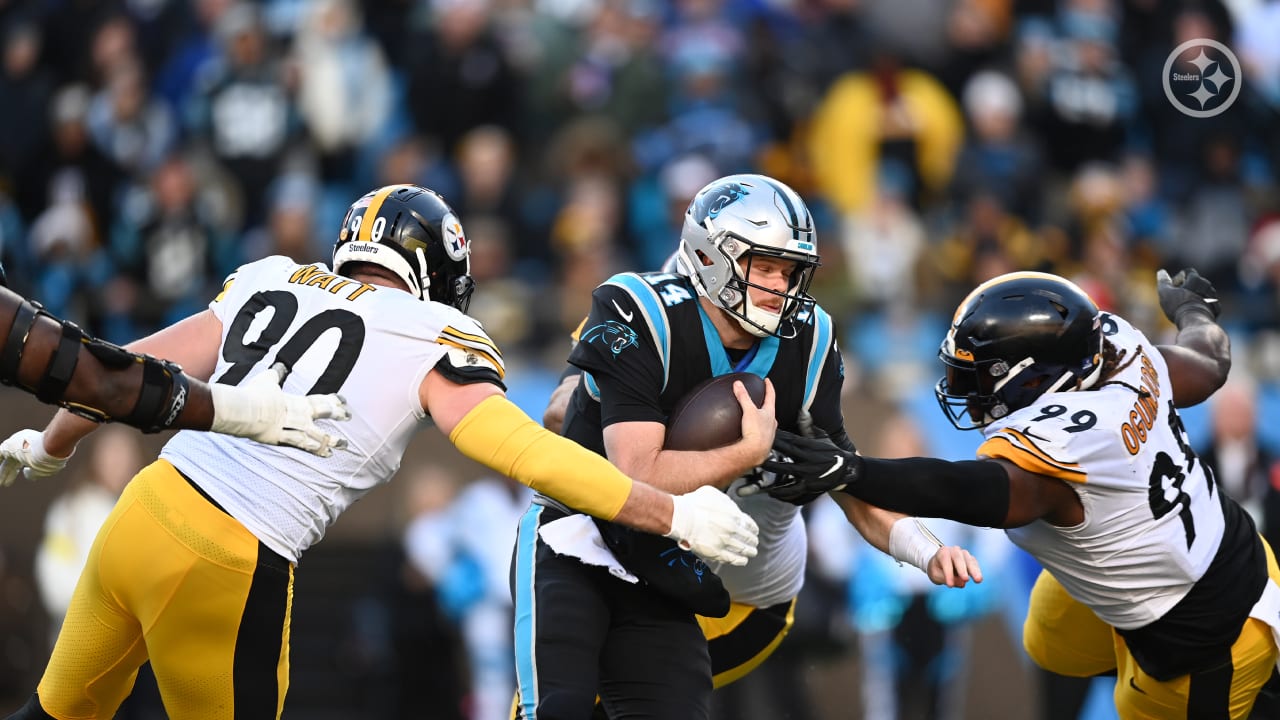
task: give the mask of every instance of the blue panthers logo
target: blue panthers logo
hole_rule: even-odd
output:
[[[615,357],[628,347],[638,347],[638,335],[632,328],[618,321],[610,320],[592,327],[585,331],[582,336],[582,341],[587,343],[596,342],[606,346]]]
[[[691,569],[700,584],[707,567],[704,561],[696,555],[677,546],[661,552],[660,557],[665,559],[668,567],[674,567],[677,563],[686,568]]]
[[[728,206],[749,194],[748,190],[738,183],[729,183],[702,193],[696,201],[694,208],[695,219],[700,222],[708,218],[714,219]]]

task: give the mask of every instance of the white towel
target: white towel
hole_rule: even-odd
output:
[[[589,565],[604,567],[614,576],[633,584],[640,582],[637,577],[625,569],[606,545],[593,519],[587,515],[576,514],[555,520],[540,527],[539,534],[543,541],[558,554],[574,557]]]

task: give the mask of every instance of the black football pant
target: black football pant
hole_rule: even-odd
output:
[[[538,527],[565,516],[560,509],[533,504],[521,520],[512,569],[513,595],[515,603],[515,650],[518,687],[516,717],[525,720],[587,720],[592,716],[597,690],[611,720],[708,720],[712,687],[711,667],[706,641],[691,611],[645,587],[614,577],[603,567],[587,565],[572,557],[557,555],[538,536]]]

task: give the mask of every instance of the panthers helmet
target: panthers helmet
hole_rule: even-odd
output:
[[[4,267],[2,263],[0,263],[0,287],[8,287],[7,281],[7,277],[5,273]]]
[[[441,196],[432,190],[415,185],[403,184],[386,186],[368,193],[353,203],[346,213],[333,253],[333,271],[339,274],[347,263],[362,262],[376,264],[394,272],[408,285],[411,293],[422,299],[444,303],[466,312],[474,286],[469,264],[470,246],[457,216]]]
[[[961,303],[938,353],[947,371],[934,390],[943,411],[957,428],[964,430],[980,428],[1025,407],[1046,393],[1089,389],[1097,383],[1103,368],[1103,337],[1099,309],[1081,288],[1060,276],[1036,272],[1016,272],[999,276],[980,285]]]
[[[798,332],[792,321],[799,312],[815,305],[808,292],[814,271],[820,265],[813,219],[805,203],[796,192],[781,182],[761,175],[739,174],[721,178],[708,184],[695,195],[685,214],[680,243],[675,258],[678,271],[690,278],[697,293],[736,318],[743,328],[757,337],[793,337]],[[779,292],[748,282],[753,257],[771,257],[796,262],[787,292]],[[782,312],[775,314],[754,306],[748,291],[750,286],[782,297]]]

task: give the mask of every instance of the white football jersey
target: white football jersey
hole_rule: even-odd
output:
[[[759,529],[757,556],[744,566],[735,566],[724,563],[711,563],[710,567],[721,579],[733,601],[762,608],[788,601],[797,596],[803,585],[808,548],[805,523],[798,506],[773,498],[764,492],[742,497],[736,492],[747,480],[740,477],[730,485],[727,494],[742,510],[756,521]]]
[[[420,300],[402,290],[365,284],[334,274],[322,264],[300,265],[285,257],[273,256],[243,266],[227,279],[222,291],[208,306],[223,324],[220,356],[210,381],[238,385],[279,361],[291,368],[283,389],[294,394],[339,393],[346,399],[352,418],[345,422],[317,421],[324,430],[346,439],[349,446],[324,459],[298,449],[265,445],[246,439],[205,432],[180,431],[160,453],[272,550],[295,563],[303,551],[320,540],[329,525],[351,504],[396,473],[411,437],[429,421],[419,400],[419,388],[427,373],[436,368],[462,379],[500,383],[505,369],[500,353],[477,322],[451,306]]]
[[[1085,519],[1079,526],[1060,528],[1041,520],[1006,531],[1012,541],[1037,558],[1075,599],[1090,607],[1102,620],[1124,631],[1144,626],[1161,617],[1180,601],[1204,574],[1218,550],[1224,533],[1223,507],[1212,474],[1190,448],[1188,438],[1174,407],[1168,369],[1158,349],[1138,330],[1119,317],[1104,313],[1102,319],[1106,338],[1122,352],[1121,370],[1094,390],[1045,394],[1036,402],[984,428],[985,441],[977,452],[981,456],[1004,458],[1026,470],[1066,480],[1081,498]]]

